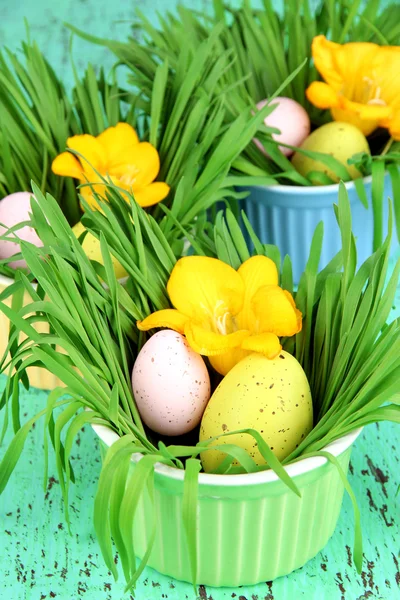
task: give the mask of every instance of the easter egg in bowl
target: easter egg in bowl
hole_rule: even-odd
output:
[[[353,165],[348,165],[348,159],[359,153],[366,153],[370,154],[370,150],[368,142],[365,136],[358,128],[351,124],[337,121],[333,121],[322,126],[314,130],[304,141],[298,148],[309,151],[323,153],[332,156],[344,166],[353,180],[361,177],[360,171]],[[333,182],[340,182],[340,177],[323,162],[307,156],[298,150],[293,156],[292,163],[298,172],[305,177],[311,172],[319,171],[328,175]]]
[[[0,235],[4,235],[8,229],[13,227],[30,219],[31,206],[30,205],[32,193],[23,191],[11,194],[0,200]],[[15,236],[23,240],[31,243],[38,247],[43,245],[35,230],[31,227],[25,226],[15,231]],[[20,246],[17,242],[13,242],[6,240],[0,240],[0,259],[7,259],[20,252]],[[24,259],[8,262],[8,264],[11,268],[15,269],[28,267]]]
[[[270,104],[275,107],[272,113],[267,116],[264,121],[265,125],[279,130],[281,133],[273,133],[272,138],[277,141],[293,146],[297,147],[301,145],[310,133],[310,119],[305,109],[297,102],[291,98],[283,97],[276,97]],[[279,149],[285,156],[289,156],[294,152],[289,148],[279,145]],[[255,145],[265,154],[266,153],[260,141],[254,138]],[[270,101],[266,99],[261,101],[257,105],[257,109],[261,109]]]
[[[182,435],[194,429],[199,423],[210,396],[210,379],[206,365],[202,357],[190,348],[184,336],[172,330],[162,330],[153,335],[142,348],[135,362],[132,374],[132,384],[135,400],[141,417],[144,423],[152,430],[163,435],[172,436]]]
[[[281,460],[287,457],[300,443],[311,430],[313,426],[313,407],[309,383],[300,363],[290,354],[282,350],[276,358],[269,359],[260,354],[251,354],[231,369],[221,382],[212,396],[203,415],[200,430],[200,442],[206,441],[211,438],[239,430],[251,428],[257,430],[268,444],[275,455]],[[258,465],[266,465],[265,460],[258,449],[255,439],[247,433],[239,433],[221,437],[209,445],[235,444],[246,450]],[[219,450],[207,450],[202,453],[201,458],[205,472],[213,472],[221,463],[227,454]]]

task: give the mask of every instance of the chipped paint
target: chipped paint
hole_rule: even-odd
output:
[[[85,485],[71,486],[70,500],[72,537],[68,536],[54,461],[51,455],[49,484],[44,494],[42,485],[43,459],[41,447],[43,433],[40,425],[28,439],[25,452],[0,506],[1,541],[0,546],[0,579],[4,596],[11,600],[22,600],[26,589],[32,590],[31,600],[47,600],[52,597],[71,600],[112,600],[116,598],[130,600],[130,595],[123,595],[123,580],[115,583],[103,563],[94,535],[92,521],[92,507],[100,466],[97,453],[97,443],[90,428],[80,435],[80,447],[74,446],[73,455],[81,457],[73,462],[77,481],[84,481]],[[335,534],[325,549],[304,567],[290,576],[256,586],[237,589],[217,589],[207,586],[199,587],[200,600],[293,600],[309,600],[321,597],[331,600],[356,600],[400,597],[399,518],[399,498],[395,496],[398,484],[397,478],[390,474],[397,472],[392,452],[385,453],[385,449],[399,443],[398,431],[393,424],[381,424],[380,430],[371,426],[357,442],[352,458],[354,474],[349,478],[359,501],[363,519],[365,560],[361,577],[357,575],[352,565],[353,518],[351,505],[346,497]],[[195,600],[191,586],[161,575],[147,568],[131,600]],[[23,392],[23,401],[35,411],[46,402],[46,396],[42,391]],[[120,563],[116,554],[114,563]]]

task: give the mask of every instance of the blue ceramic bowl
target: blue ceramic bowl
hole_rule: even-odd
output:
[[[243,201],[243,207],[257,235],[263,243],[273,244],[279,247],[282,257],[288,254],[292,261],[294,282],[298,283],[307,261],[314,231],[320,221],[324,221],[324,237],[319,268],[323,269],[341,248],[340,234],[333,207],[338,201],[339,184],[334,185],[305,187],[280,185],[261,187],[249,187],[244,189],[251,193]],[[353,230],[357,243],[358,265],[362,264],[371,254],[373,249],[373,217],[371,203],[371,176],[364,178],[364,184],[369,204],[368,210],[363,205],[352,181],[345,184],[351,205]],[[392,193],[390,176],[385,175],[384,236],[387,232],[388,200]],[[395,234],[392,249],[397,248],[398,244]]]

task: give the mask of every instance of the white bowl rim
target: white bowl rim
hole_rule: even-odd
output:
[[[279,480],[278,476],[271,470],[267,470],[254,473],[231,475],[220,475],[204,473],[199,473],[199,485],[235,487],[271,483]],[[327,458],[318,456],[303,459],[284,467],[290,477],[296,477],[316,469],[328,462]],[[329,452],[334,456],[337,457],[344,453],[355,441],[361,433],[363,428],[359,428],[336,440],[324,448],[324,451]],[[101,441],[109,447],[119,439],[119,435],[108,427],[101,425],[92,425],[93,429]],[[178,481],[184,481],[184,470],[168,466],[157,462],[154,469],[157,473]],[[134,461],[138,462],[143,455],[138,453],[132,456]]]
[[[325,185],[306,186],[294,185],[284,185],[277,183],[277,184],[265,186],[245,186],[248,187],[252,187],[266,189],[272,189],[278,193],[291,193],[313,195],[338,192],[340,183]],[[355,179],[347,182],[343,182],[347,190],[348,189],[355,188]],[[369,175],[359,179],[365,184],[370,184],[372,181],[372,175]]]

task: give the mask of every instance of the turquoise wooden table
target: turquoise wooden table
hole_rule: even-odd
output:
[[[72,535],[68,533],[64,524],[60,487],[56,478],[54,460],[50,464],[51,479],[45,492],[42,487],[43,463],[43,431],[40,423],[28,439],[23,456],[0,503],[0,600],[79,600],[117,600],[121,599],[150,600],[193,600],[192,586],[166,578],[151,569],[146,570],[138,585],[134,595],[124,595],[122,581],[115,583],[102,562],[92,524],[92,508],[100,467],[98,447],[94,434],[88,428],[81,433],[73,451],[73,463],[78,484],[71,489],[70,506]],[[287,577],[251,588],[219,589],[200,587],[199,593],[201,600],[361,600],[373,598],[389,600],[400,599],[400,496],[396,496],[400,478],[400,428],[390,424],[368,427],[356,443],[352,457],[350,479],[362,512],[365,560],[363,573],[359,577],[352,565],[353,518],[350,502],[345,498],[336,532],[325,549],[304,567]],[[23,16],[28,18],[32,35],[68,84],[72,81],[68,59],[68,35],[62,27],[62,20],[70,21],[99,35],[113,37],[128,34],[133,3],[100,0],[42,1],[19,0],[15,3],[0,0],[0,43],[15,49],[25,34]],[[111,67],[113,60],[106,51],[75,39],[73,52],[76,64],[81,69],[87,60]],[[26,419],[46,404],[46,392],[33,389],[23,394]],[[141,1],[134,3],[154,20],[154,6],[161,12],[176,5],[173,0]],[[210,1],[191,0],[190,5],[204,10],[210,8]],[[400,290],[392,316],[400,316]],[[5,377],[0,377],[0,389],[4,387]]]

